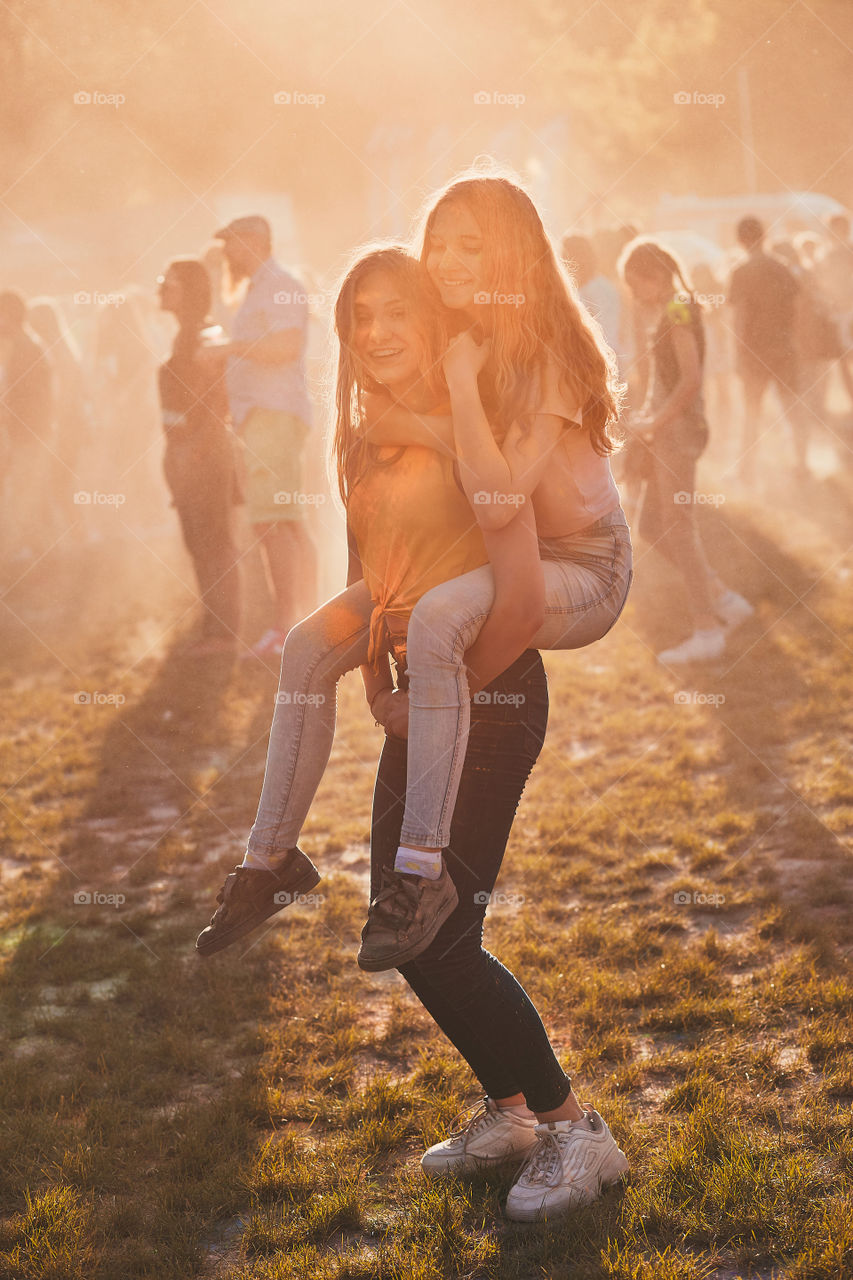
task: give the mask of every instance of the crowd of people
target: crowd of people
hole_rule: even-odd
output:
[[[481,1082],[484,1104],[456,1131],[424,1153],[422,1167],[431,1177],[515,1160],[521,1165],[505,1206],[510,1219],[538,1221],[591,1201],[627,1171],[627,1160],[598,1110],[579,1101],[524,986],[482,944],[483,923],[522,790],[544,742],[549,700],[540,650],[585,650],[617,625],[634,580],[631,522],[681,576],[691,616],[691,635],[657,656],[666,667],[717,659],[755,608],[707,562],[696,518],[696,466],[716,425],[723,426],[737,480],[750,486],[779,434],[775,418],[759,428],[765,393],[772,386],[790,437],[791,468],[803,476],[830,368],[849,397],[853,274],[849,221],[836,217],[822,243],[811,236],[765,248],[765,230],[750,216],[736,227],[741,253],[724,282],[701,262],[690,271],[661,236],[568,234],[556,251],[528,194],[509,176],[476,172],[437,192],[417,243],[357,252],[337,290],[332,314],[338,368],[334,404],[334,458],[349,547],[347,586],[317,610],[317,556],[300,501],[313,412],[304,374],[309,311],[304,286],[275,259],[270,224],[257,213],[238,218],[216,232],[231,290],[242,289],[226,333],[211,256],[170,261],[159,282],[160,307],[178,326],[157,380],[165,441],[164,473],[198,581],[203,621],[191,653],[199,659],[237,649],[241,625],[241,556],[233,512],[242,503],[270,585],[270,625],[250,652],[282,659],[262,793],[243,859],[227,876],[195,947],[204,958],[231,947],[318,883],[321,873],[297,843],[333,747],[338,679],[359,667],[370,712],[384,732],[371,827],[371,890],[357,963],[368,973],[397,969]],[[37,469],[71,471],[92,427],[74,353],[55,310],[6,292],[0,298],[3,427],[18,484],[35,489]],[[735,399],[722,374],[728,351],[744,394],[740,431],[724,416]],[[712,353],[717,396],[710,416],[703,397]]]

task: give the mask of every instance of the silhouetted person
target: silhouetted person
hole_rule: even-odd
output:
[[[853,406],[853,373],[850,368],[853,361],[853,244],[850,220],[846,215],[838,214],[830,217],[827,222],[829,241],[825,248],[816,255],[815,269],[817,282],[823,296],[838,327],[840,354],[839,369],[847,395]]]
[[[180,324],[169,360],[159,369],[159,385],[166,444],[164,471],[181,524],[184,540],[193,561],[204,609],[201,637],[189,652],[199,656],[235,649],[240,619],[240,581],[237,550],[233,530],[234,503],[239,499],[233,436],[227,426],[228,404],[222,373],[201,358],[204,351],[225,341],[223,331],[208,320],[212,292],[206,267],[194,259],[177,259],[168,266],[159,287],[162,310],[172,312]]]
[[[55,422],[54,455],[51,471],[50,491],[63,526],[77,522],[83,513],[74,503],[74,493],[85,487],[81,466],[82,455],[92,440],[90,409],[79,352],[63,321],[56,303],[50,298],[40,298],[29,304],[27,315],[28,325],[43,345],[53,370],[54,384]]]
[[[566,234],[562,241],[562,256],[575,280],[580,298],[586,308],[601,326],[606,341],[613,351],[620,355],[621,301],[619,288],[600,271],[594,245],[588,237],[580,234]]]
[[[46,548],[56,535],[57,524],[55,511],[51,509],[48,496],[48,477],[53,456],[54,410],[51,366],[44,349],[26,324],[27,307],[23,296],[15,291],[0,292],[0,438],[7,461],[4,469],[7,478],[4,516],[8,542],[14,540],[16,558],[28,559]]]
[[[763,397],[769,385],[775,387],[791,430],[797,463],[801,472],[806,473],[807,438],[805,421],[798,397],[800,380],[795,339],[796,312],[800,286],[792,271],[780,260],[764,251],[764,229],[758,218],[746,217],[737,224],[737,239],[748,256],[732,272],[728,298],[734,310],[737,347],[737,367],[744,391],[744,426],[738,475],[745,484],[751,484],[756,476],[758,432]]]

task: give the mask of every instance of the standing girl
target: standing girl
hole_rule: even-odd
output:
[[[416,910],[435,882],[393,873],[405,797],[406,743],[400,736],[402,692],[392,690],[386,643],[403,666],[408,622],[421,592],[486,560],[484,541],[448,455],[430,448],[373,446],[353,419],[364,392],[384,384],[399,399],[425,407],[441,389],[433,386],[441,316],[426,292],[418,264],[399,249],[369,253],[346,275],[335,311],[341,347],[338,378],[336,453],[350,536],[349,587],[288,635],[264,792],[256,828],[275,822],[285,798],[268,782],[301,762],[304,775],[290,780],[302,805],[311,768],[324,766],[334,727],[335,680],[378,648],[382,661],[362,666],[368,702],[387,734],[375,790],[371,846],[371,889],[388,914],[405,915],[413,897]],[[431,1175],[526,1161],[506,1201],[508,1217],[522,1221],[553,1216],[591,1200],[627,1170],[627,1162],[598,1111],[580,1106],[532,1003],[517,979],[482,946],[483,921],[522,789],[542,746],[547,718],[547,687],[540,657],[528,651],[485,690],[488,697],[477,703],[438,897],[451,884],[453,903],[434,930],[400,962],[401,972],[428,1011],[470,1065],[488,1096],[458,1132],[426,1151],[422,1167]],[[318,877],[310,861],[295,847],[267,868],[240,868],[227,880],[218,914],[198,943],[203,951],[217,950],[258,923],[251,910],[268,908],[275,895],[288,900]],[[513,599],[524,605],[536,549],[520,537],[529,559],[519,555]],[[513,558],[498,544],[498,598]]]
[[[634,241],[625,246],[619,265],[625,283],[650,322],[648,348],[652,372],[644,404],[629,426],[637,438],[633,445],[643,456],[642,473],[646,479],[639,528],[642,537],[661,551],[679,573],[686,587],[694,632],[680,645],[657,654],[659,662],[669,665],[717,659],[725,649],[727,631],[752,616],[753,608],[744,598],[726,585],[708,564],[695,520],[695,464],[707,445],[708,431],[701,394],[705,345],[701,311],[677,259],[653,240]]]
[[[608,460],[618,403],[612,357],[594,324],[579,305],[572,282],[549,241],[534,203],[520,186],[506,177],[474,177],[453,182],[440,196],[427,217],[420,261],[444,307],[469,327],[451,341],[443,362],[453,417],[426,421],[389,406],[370,431],[370,439],[387,443],[438,443],[456,450],[461,481],[481,528],[492,536],[510,525],[516,512],[534,512],[545,587],[545,617],[529,642],[535,648],[568,649],[590,645],[608,632],[624,607],[632,576],[630,536]],[[482,628],[496,598],[493,567],[484,566],[433,589],[417,603],[408,634],[409,711],[408,787],[395,872],[420,877],[440,877],[467,742],[471,695],[497,672]],[[377,969],[397,963],[406,929],[380,898],[372,902],[359,958],[362,967]]]
[[[194,259],[178,259],[171,262],[158,283],[161,308],[176,315],[179,327],[169,360],[159,369],[159,388],[166,442],[164,473],[178,513],[186,546],[192,558],[204,611],[201,632],[190,653],[198,657],[233,651],[237,643],[240,617],[240,582],[237,550],[233,530],[234,503],[238,500],[238,485],[232,436],[227,424],[228,408],[224,388],[216,370],[198,357],[202,351],[224,341],[222,330],[210,324],[211,287],[205,265]]]

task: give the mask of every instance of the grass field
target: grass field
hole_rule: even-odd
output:
[[[238,859],[259,795],[275,675],[246,663],[191,667],[171,645],[187,626],[190,597],[165,564],[132,538],[38,564],[5,593],[0,619],[3,718],[2,1139],[0,1146],[0,1276],[24,1280],[224,1279],[419,1280],[446,1278],[697,1280],[705,1276],[848,1280],[853,1276],[853,994],[851,954],[853,479],[843,475],[700,513],[714,559],[759,608],[723,661],[674,678],[654,663],[654,650],[684,635],[681,590],[654,556],[640,553],[635,593],[619,627],[588,653],[547,655],[552,707],[547,743],[522,804],[487,925],[487,945],[518,973],[541,1012],[580,1098],[600,1108],[632,1162],[630,1183],[563,1223],[513,1228],[501,1215],[511,1175],[426,1183],[418,1156],[478,1094],[475,1080],[396,974],[365,975],[354,964],[365,904],[370,794],[380,742],[353,675],[341,684],[339,739],[303,843],[325,874],[314,896],[215,961],[200,963],[192,946],[224,874]]]

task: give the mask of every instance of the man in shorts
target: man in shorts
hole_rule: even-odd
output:
[[[247,513],[264,561],[274,605],[272,625],[251,650],[259,657],[273,657],[281,652],[288,629],[316,604],[316,547],[305,523],[306,503],[302,485],[302,450],[312,419],[305,377],[304,356],[309,318],[303,285],[273,258],[270,223],[258,214],[237,218],[214,234],[222,242],[223,254],[233,283],[248,279],[246,295],[233,321],[232,339],[225,347],[227,385],[233,428],[244,444]]]
[[[807,428],[799,395],[800,383],[795,335],[796,314],[801,286],[793,273],[782,261],[764,251],[764,228],[756,217],[745,217],[737,225],[737,238],[747,257],[732,271],[728,299],[734,310],[737,345],[737,370],[743,385],[745,418],[738,478],[751,487],[756,475],[758,431],[762,400],[768,385],[774,385],[791,430],[797,463],[802,475],[806,473]]]

